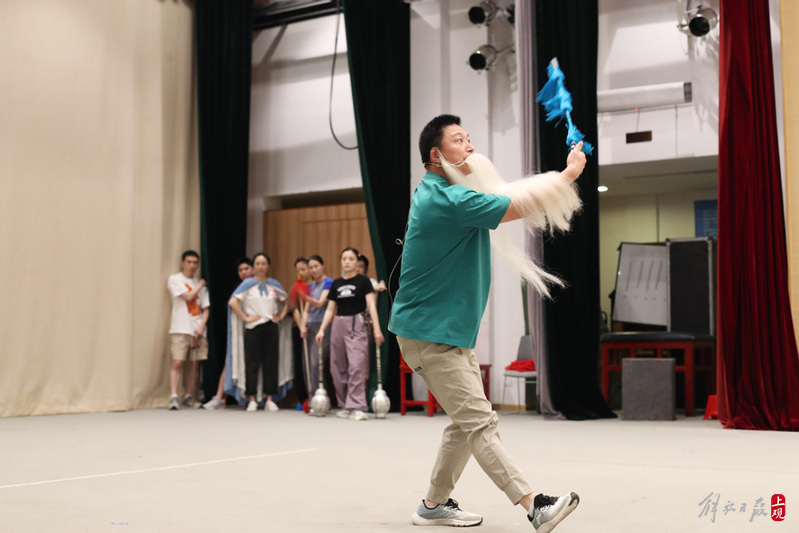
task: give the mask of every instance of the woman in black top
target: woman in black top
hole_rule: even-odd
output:
[[[331,364],[331,372],[335,387],[338,404],[342,409],[336,416],[355,420],[367,420],[366,382],[369,372],[369,341],[368,328],[373,327],[375,341],[379,346],[384,340],[379,324],[376,306],[376,296],[370,280],[366,277],[357,273],[359,252],[355,249],[348,246],[341,254],[342,277],[334,281],[328,296],[329,303],[320,330],[316,337],[317,343],[321,343],[324,337],[325,328],[333,321],[330,334]]]

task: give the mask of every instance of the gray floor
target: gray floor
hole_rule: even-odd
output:
[[[420,531],[410,524],[410,515],[424,494],[439,437],[448,419],[440,413],[431,419],[419,412],[359,423],[329,416],[320,420],[292,411],[246,413],[235,407],[220,411],[147,411],[0,419],[0,532],[247,532]],[[672,422],[638,422],[618,420],[571,422],[545,421],[537,414],[502,415],[500,426],[504,444],[538,490],[555,494],[576,490],[583,498],[579,508],[555,530],[559,532],[799,532],[799,434],[722,430],[719,422],[680,418]],[[513,507],[471,460],[454,494],[463,508],[483,514],[482,532],[533,531],[520,509]],[[775,492],[787,496],[787,519],[782,523],[770,520],[770,498]],[[720,496],[716,516],[699,516],[705,506],[699,504],[712,493]],[[750,520],[757,498],[764,498],[766,515]],[[736,511],[723,513],[729,501]]]

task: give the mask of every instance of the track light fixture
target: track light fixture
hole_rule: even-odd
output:
[[[476,71],[490,70],[499,55],[508,51],[513,51],[513,45],[498,50],[493,46],[489,44],[485,44],[476,49],[470,56],[468,60],[470,67]]]
[[[495,18],[499,14],[504,14],[510,24],[514,24],[515,14],[515,7],[511,6],[504,8],[499,8],[494,1],[486,0],[481,2],[477,5],[470,8],[468,12],[468,17],[471,23],[479,26],[483,24],[489,25]]]
[[[692,35],[696,37],[704,37],[717,25],[718,17],[714,10],[701,4],[694,8],[690,8],[690,0],[688,0],[688,9],[683,9],[684,0],[678,0],[678,29],[684,33]]]
[[[496,59],[497,53],[496,49],[492,46],[487,44],[481,46],[470,55],[468,62],[471,68],[477,71],[488,70]]]
[[[470,22],[476,25],[484,24],[488,24],[493,20],[497,13],[498,9],[494,2],[487,0],[481,2],[477,5],[469,9],[468,14]]]

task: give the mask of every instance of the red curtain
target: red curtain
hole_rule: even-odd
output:
[[[788,291],[786,242],[779,162],[768,0],[722,0],[720,12],[720,47],[718,305],[718,413],[724,428],[799,430],[799,361],[793,327]]]

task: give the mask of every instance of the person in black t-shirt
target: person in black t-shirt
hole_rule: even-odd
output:
[[[335,387],[338,404],[342,409],[336,416],[355,420],[367,420],[366,382],[369,371],[369,341],[368,328],[373,327],[375,341],[379,346],[384,340],[380,327],[376,307],[376,296],[369,278],[357,273],[359,252],[355,249],[348,246],[341,254],[341,264],[343,276],[334,281],[328,296],[329,303],[320,330],[316,337],[317,344],[323,342],[325,329],[332,321],[330,336],[331,362],[331,372]]]

